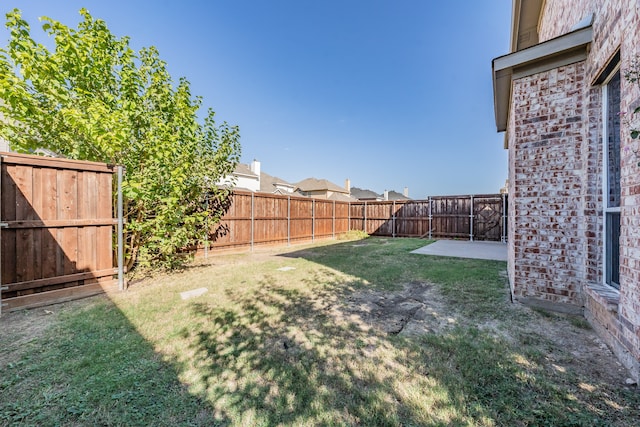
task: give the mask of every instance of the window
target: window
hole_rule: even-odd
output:
[[[603,190],[604,240],[604,255],[605,264],[604,279],[605,283],[619,289],[620,243],[620,207],[621,203],[620,164],[620,142],[621,138],[620,125],[620,71],[618,67],[603,84],[603,142],[604,164]]]

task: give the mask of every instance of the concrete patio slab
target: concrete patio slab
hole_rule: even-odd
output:
[[[442,240],[438,241],[413,251],[410,253],[430,255],[490,260],[507,261],[507,244],[500,242],[476,241]]]

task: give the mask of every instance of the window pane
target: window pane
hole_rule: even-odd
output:
[[[608,207],[620,207],[621,190],[620,183],[620,86],[620,72],[618,71],[613,77],[607,85],[607,133],[608,151],[608,173],[607,177],[608,187],[608,198],[607,203]]]

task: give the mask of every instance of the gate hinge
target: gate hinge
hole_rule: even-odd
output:
[[[9,226],[9,224],[5,222],[0,222],[0,227],[4,228],[8,228]]]

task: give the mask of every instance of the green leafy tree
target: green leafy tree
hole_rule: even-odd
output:
[[[41,18],[42,28],[55,42],[55,49],[50,50],[32,38],[29,26],[17,9],[7,14],[6,26],[11,31],[8,45],[0,50],[0,114],[4,116],[0,134],[18,152],[31,152],[38,148],[47,148],[68,158],[96,161],[122,165],[126,168],[123,190],[125,205],[125,257],[129,269],[135,264],[172,266],[181,259],[174,254],[204,237],[205,224],[213,225],[223,213],[221,208],[230,195],[227,189],[216,187],[216,182],[232,173],[240,157],[239,129],[228,124],[216,125],[213,111],[209,110],[202,123],[197,119],[202,100],[191,95],[189,82],[183,77],[175,84],[154,47],[133,52],[128,38],[115,38],[103,20],[94,19],[84,8],[79,12],[83,18],[76,30],[49,18]]]

